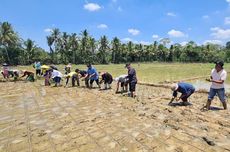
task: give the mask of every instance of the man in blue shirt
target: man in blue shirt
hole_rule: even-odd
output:
[[[173,102],[173,100],[177,97],[177,93],[180,92],[181,94],[181,96],[175,100],[179,101],[180,99],[184,102],[182,102],[183,105],[187,105],[188,103],[188,99],[195,91],[195,89],[193,85],[187,83],[179,82],[181,83],[173,84],[171,88],[171,89],[173,92],[173,97],[169,104]]]
[[[99,78],[99,76],[97,71],[94,67],[93,68],[91,64],[88,64],[87,67],[88,67],[87,74],[90,81],[90,88],[92,88],[94,80],[95,81],[96,81],[97,84],[100,89]]]
[[[41,63],[39,62],[35,62],[34,66],[36,71],[36,76],[39,75],[41,75]]]

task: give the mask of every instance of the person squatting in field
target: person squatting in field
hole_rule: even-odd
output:
[[[111,74],[107,72],[99,72],[99,74],[101,77],[100,85],[101,84],[104,82],[104,90],[111,89],[111,85],[113,81],[113,78]]]
[[[227,73],[223,67],[224,66],[224,62],[220,61],[216,62],[215,63],[215,67],[216,68],[212,69],[210,79],[206,79],[207,81],[212,82],[208,96],[208,100],[207,101],[206,106],[203,107],[204,110],[210,110],[211,102],[216,94],[218,95],[219,99],[222,103],[224,109],[226,110],[227,108],[227,106],[225,92],[225,88],[224,83],[227,77]]]
[[[99,76],[97,71],[94,67],[93,68],[91,64],[88,64],[87,66],[88,68],[87,73],[89,78],[90,84],[89,88],[92,88],[93,86],[93,82],[95,81],[100,89],[99,78]]]
[[[1,74],[2,74],[4,79],[8,80],[9,78],[9,65],[6,63],[5,62],[2,66],[2,69]]]
[[[69,73],[66,75],[65,74],[66,80],[66,82],[65,87],[66,87],[68,83],[70,78],[71,78],[72,82],[72,87],[76,86],[75,85],[75,83],[76,79],[79,87],[79,81],[77,79],[78,75],[77,72],[71,72]]]
[[[3,76],[3,78],[8,80],[11,76],[11,79],[13,76],[14,80],[14,81],[18,80],[20,71],[16,69],[12,69],[14,70],[8,70],[6,75],[6,71],[5,74],[2,70],[1,73]]]
[[[71,72],[71,68],[72,66],[70,62],[69,64],[65,66],[64,71],[65,69],[65,75],[67,75]]]
[[[77,85],[80,86],[80,79],[82,79],[82,81],[85,81],[85,85],[88,89],[89,87],[89,78],[87,72],[88,71],[76,69],[75,71],[77,74]]]
[[[44,73],[43,77],[45,78],[45,86],[50,86],[51,84],[50,83],[50,79],[52,75],[52,73],[51,69],[48,69],[42,72]]]
[[[182,101],[182,105],[187,106],[185,105],[189,105],[188,100],[188,99],[195,91],[195,90],[194,86],[188,83],[181,82],[179,83],[173,84],[171,87],[172,92],[173,90],[173,96],[169,104],[170,105],[174,100],[175,98],[177,102],[178,101],[181,99]],[[177,96],[178,92],[182,93],[181,94],[181,95],[178,99]]]
[[[34,82],[35,81],[34,74],[33,72],[25,70],[23,70],[22,69],[21,74],[23,74],[20,78],[27,76],[25,80],[27,81]]]
[[[61,72],[57,70],[51,69],[51,73],[52,73],[51,77],[55,83],[54,87],[61,86],[61,84],[60,84],[62,76],[63,76]]]
[[[128,80],[127,76],[129,75],[124,75],[126,74],[122,75],[121,75],[115,78],[114,80],[117,81],[116,92],[116,93],[123,93],[128,91]],[[119,87],[121,87],[121,91],[119,92]]]

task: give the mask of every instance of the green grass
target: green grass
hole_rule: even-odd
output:
[[[137,64],[130,64],[136,69],[138,80],[141,81],[151,83],[156,83],[166,81],[182,80],[183,79],[196,77],[203,76],[209,76],[212,68],[214,68],[215,64],[208,64],[196,63],[190,64],[192,63],[184,63],[186,64],[180,63],[140,63],[139,65]],[[124,64],[110,64],[108,65],[94,65],[94,66],[98,71],[102,71],[111,73],[114,77],[116,77],[122,74],[126,74],[127,70],[124,66]],[[87,69],[86,65],[74,65],[73,64],[72,69],[73,70],[77,68],[82,69]],[[225,64],[224,68],[225,68],[226,71],[230,71],[230,64]],[[63,73],[64,69],[64,65],[58,65],[58,67]],[[32,66],[28,67],[29,66],[25,67],[20,67],[20,69],[28,69],[33,70]],[[228,84],[230,84],[230,76],[228,76],[227,81]]]

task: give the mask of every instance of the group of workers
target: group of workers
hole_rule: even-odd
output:
[[[77,86],[80,86],[80,80],[85,82],[85,87],[89,88],[93,88],[93,84],[95,81],[98,87],[98,88],[102,89],[106,90],[107,89],[111,89],[111,85],[114,80],[118,83],[117,84],[116,93],[121,93],[128,92],[128,87],[129,85],[129,90],[130,94],[128,94],[132,97],[136,97],[135,90],[137,82],[136,72],[134,68],[132,68],[130,64],[126,64],[125,66],[128,70],[128,74],[119,76],[114,79],[112,75],[108,72],[97,72],[96,68],[91,65],[92,64],[87,64],[87,69],[85,70],[76,69],[72,72],[71,69],[72,65],[70,64],[66,65],[64,69],[65,73],[63,74],[60,72],[56,66],[52,65],[51,66],[43,65],[42,66],[40,62],[35,62],[33,67],[35,68],[36,73],[33,72],[28,70],[11,70],[7,64],[3,64],[3,68],[2,72],[1,72],[4,78],[8,80],[10,77],[14,77],[14,80],[27,76],[25,80],[28,81],[34,82],[35,80],[35,76],[39,77],[43,76],[44,78],[44,82],[45,86],[50,86],[53,81],[55,85],[55,87],[60,86],[61,86],[61,80],[65,79],[65,87],[67,86],[71,79],[72,85],[73,88],[77,83]],[[104,88],[100,88],[102,83],[104,83]],[[120,92],[119,90],[120,86],[122,88]],[[19,75],[23,75],[20,78]]]
[[[118,76],[114,79],[110,73],[106,72],[97,72],[96,68],[89,64],[87,66],[87,70],[82,70],[76,69],[73,71],[71,71],[71,64],[65,65],[65,73],[64,75],[59,71],[57,67],[52,65],[50,66],[45,65],[41,65],[40,62],[35,62],[34,67],[36,71],[36,76],[40,75],[44,77],[45,82],[45,86],[51,85],[51,80],[56,84],[53,86],[60,86],[62,78],[66,78],[65,87],[66,87],[71,79],[73,88],[75,85],[76,80],[77,82],[77,86],[80,86],[80,80],[85,81],[85,87],[92,88],[95,80],[97,85],[101,90],[101,84],[104,83],[104,89],[110,89],[113,81],[115,80],[117,82],[116,89],[116,93],[121,93],[128,92],[128,85],[131,98],[132,97],[136,97],[135,93],[137,81],[136,70],[132,68],[130,64],[125,65],[128,71],[127,76],[126,74]],[[201,110],[210,110],[211,102],[217,94],[223,105],[224,109],[227,109],[227,105],[226,100],[224,82],[227,77],[227,72],[223,69],[224,64],[222,61],[215,62],[215,68],[211,70],[211,75],[209,79],[206,79],[207,81],[212,82],[208,96],[207,104]],[[181,82],[172,85],[171,89],[173,92],[173,96],[169,104],[170,105],[176,98],[176,101],[182,100],[182,105],[189,105],[188,98],[195,92],[195,88],[192,84]],[[22,74],[21,78],[27,76],[25,80],[31,81],[35,81],[35,75],[33,72],[25,70],[10,70],[8,64],[3,64],[3,69],[1,73],[5,79],[9,79],[9,77],[14,77],[14,80],[17,80],[19,78],[19,74]],[[177,97],[178,92],[181,93],[181,97]],[[121,90],[118,89],[121,87]]]

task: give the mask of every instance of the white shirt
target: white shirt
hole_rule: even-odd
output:
[[[52,78],[57,77],[62,77],[63,76],[62,73],[56,70],[53,70],[52,74]]]
[[[217,81],[224,80],[225,81],[227,77],[227,73],[223,68],[221,71],[217,72],[216,69],[212,69],[211,73],[212,79]],[[224,83],[220,84],[218,83],[212,82],[211,88],[216,89],[224,88]]]
[[[125,80],[128,75],[121,75],[117,77],[116,76],[115,81],[124,82],[125,82]]]

